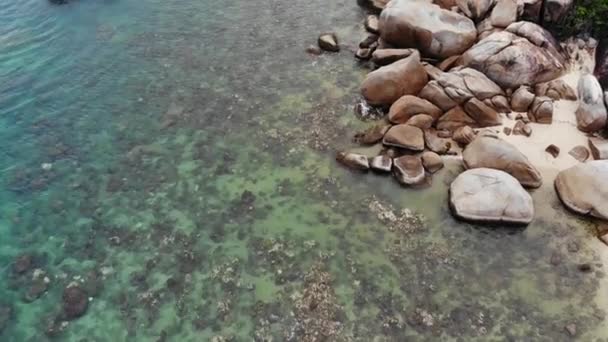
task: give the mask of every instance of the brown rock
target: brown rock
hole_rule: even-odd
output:
[[[596,138],[593,137],[589,138],[589,147],[593,156],[595,160],[601,160],[608,159],[608,142],[604,139]]]
[[[576,101],[578,98],[575,90],[571,87],[562,79],[557,79],[544,83],[540,83],[535,86],[535,92],[537,96],[546,96],[554,100],[558,100],[562,99],[572,101]]]
[[[391,127],[385,135],[383,140],[383,144],[387,146],[393,146],[406,149],[413,151],[420,151],[424,150],[424,141],[423,132],[420,128],[412,126],[406,124],[394,125],[396,126]]]
[[[527,112],[529,108],[532,104],[535,98],[535,96],[530,90],[527,86],[520,86],[513,94],[511,100],[511,107],[513,111],[520,112]]]
[[[373,34],[369,34],[366,38],[359,43],[359,47],[362,48],[368,48],[374,44],[376,44],[378,40],[378,35]]]
[[[451,131],[447,130],[437,130],[436,133],[439,138],[452,138],[453,135]]]
[[[437,133],[434,129],[428,129],[424,131],[424,139],[426,147],[430,150],[436,153],[441,154],[445,154],[449,151],[451,147],[451,143],[449,139],[440,138]]]
[[[503,130],[504,134],[508,136],[511,135],[512,131],[512,129],[508,127],[504,127]]]
[[[378,16],[374,15],[369,15],[366,17],[365,24],[365,28],[370,32],[376,34],[380,33],[379,32],[378,25],[379,27],[379,20]]]
[[[511,112],[511,109],[509,105],[508,101],[506,97],[502,95],[496,95],[490,99],[486,99],[485,101],[489,101],[490,102],[488,105],[493,108],[498,112],[503,113],[507,113]]]
[[[65,288],[63,295],[63,310],[66,318],[70,320],[78,318],[82,316],[86,313],[88,306],[88,296],[85,290],[78,285],[73,285]]]
[[[528,113],[529,118],[534,122],[544,124],[551,124],[553,115],[553,101],[549,97],[541,96],[536,96]]]
[[[367,157],[363,155],[355,153],[343,152],[339,152],[336,157],[336,160],[341,164],[353,170],[366,171],[369,169],[369,162]]]
[[[515,124],[513,128],[512,133],[515,135],[523,135],[528,137],[532,134],[532,130],[530,126],[521,121],[518,120]]]
[[[569,155],[570,155],[577,160],[581,162],[584,162],[589,158],[590,154],[588,150],[583,146],[580,145],[573,148],[573,149],[569,151]]]
[[[476,127],[477,125],[476,121],[469,116],[460,106],[456,106],[450,110],[438,119],[436,125],[437,129],[444,130],[448,130],[453,131],[459,127],[468,126]]]
[[[404,95],[408,95],[417,94],[425,86],[428,81],[428,77],[420,61],[420,56],[418,52],[413,52],[412,55],[387,66],[382,67],[368,74],[361,87],[362,94],[369,104],[374,105],[390,105]]]
[[[472,128],[468,126],[464,126],[455,130],[453,136],[454,141],[455,141],[462,146],[465,146],[472,142],[475,139],[476,135]]]
[[[333,52],[339,52],[340,48],[338,44],[338,39],[335,33],[324,33],[319,36],[318,40],[318,44],[321,49],[326,51]]]
[[[392,104],[389,111],[388,117],[391,122],[399,124],[402,123],[406,123],[412,116],[420,114],[426,114],[431,116],[435,119],[442,115],[442,111],[430,102],[412,95],[405,95]]]
[[[560,152],[560,148],[555,145],[551,144],[545,150],[546,152],[550,154],[555,158],[557,158]]]
[[[434,104],[438,107],[443,111],[448,111],[458,105],[451,97],[447,95],[444,89],[438,82],[439,81],[432,80],[422,89],[418,95],[419,97],[427,100]]]
[[[449,57],[444,60],[437,65],[437,68],[443,71],[446,71],[450,69],[450,68],[459,64],[460,56],[461,55],[456,55]]]
[[[502,121],[498,114],[494,109],[489,107],[482,102],[476,98],[472,98],[465,104],[464,109],[468,116],[472,118],[476,122],[477,126],[482,127],[486,127],[500,125]]]
[[[425,173],[423,165],[420,157],[411,155],[407,155],[394,159],[393,164],[393,174],[400,183],[404,185],[415,185],[420,184],[424,181],[425,177]]]
[[[355,54],[355,57],[360,60],[368,60],[370,59],[372,54],[376,47],[374,46],[367,48],[358,48]]]
[[[391,172],[392,166],[392,158],[386,155],[379,155],[375,157],[373,157],[370,161],[370,167],[373,171],[382,172]]]
[[[467,146],[463,152],[463,158],[464,164],[467,169],[482,168],[491,168],[501,170],[510,174],[518,180],[523,186],[528,187],[537,188],[541,186],[542,182],[542,178],[540,173],[530,162],[525,155],[518,150],[515,146],[497,137],[493,136],[482,135],[477,137],[474,141]]]
[[[435,119],[431,115],[423,114],[419,114],[411,117],[406,123],[409,125],[417,127],[423,130],[430,128],[431,128],[433,123]]]
[[[411,56],[417,50],[413,49],[377,49],[372,55],[372,60],[375,64],[383,66],[391,64],[399,60],[401,60]]]
[[[444,164],[442,158],[437,153],[430,151],[426,151],[422,153],[421,157],[422,163],[427,172],[432,173],[434,173],[443,168]]]

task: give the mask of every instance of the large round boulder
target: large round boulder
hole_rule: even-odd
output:
[[[542,178],[540,173],[520,151],[513,145],[495,136],[483,135],[476,138],[467,146],[463,152],[463,158],[464,164],[467,169],[482,168],[490,168],[504,171],[515,177],[524,187],[539,188],[542,184]]]
[[[578,109],[576,110],[577,125],[579,129],[584,132],[593,132],[601,130],[606,127],[608,113],[605,105],[601,86],[596,78],[590,74],[586,74],[580,78],[578,85],[578,92],[580,100]]]
[[[508,26],[505,31],[493,33],[480,41],[462,55],[464,65],[474,68],[482,72],[499,85],[505,88],[516,88],[522,85],[531,85],[552,80],[560,76],[565,70],[566,60],[559,44],[548,31],[531,22],[517,22]]]
[[[462,53],[474,44],[477,36],[477,30],[472,20],[458,13],[444,9],[428,0],[392,0],[381,13],[379,25],[382,39],[391,46],[402,48],[418,48],[424,56],[445,58]]]
[[[412,117],[419,114],[426,114],[431,116],[435,119],[442,115],[443,113],[440,108],[437,107],[432,103],[425,99],[410,95],[405,95],[397,100],[396,102],[391,105],[388,116],[389,121],[399,124],[401,123],[405,123]]]
[[[397,61],[389,65],[380,68],[368,74],[362,84],[361,89],[362,94],[369,104],[388,106],[404,95],[415,95],[425,86],[428,81],[428,76],[420,60],[420,55],[416,50],[408,57]]]
[[[534,210],[533,201],[531,197],[514,177],[503,171],[487,168],[476,168],[461,173],[452,183],[450,187],[450,207],[455,215],[461,219],[484,222],[493,222],[519,224],[527,224],[531,222],[534,216]]]
[[[566,207],[578,213],[593,216],[601,219],[608,220],[608,181],[608,160],[599,160],[578,164],[573,167],[560,172],[556,178],[555,183],[555,187],[559,197]]]

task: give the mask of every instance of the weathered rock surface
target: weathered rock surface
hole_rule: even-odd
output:
[[[487,168],[476,168],[461,173],[452,183],[450,187],[450,206],[454,214],[461,219],[484,222],[493,222],[527,224],[533,220],[534,214],[533,200],[514,177],[503,171]]]
[[[513,111],[520,112],[527,112],[530,106],[533,102],[535,98],[535,94],[531,92],[529,88],[525,86],[520,86],[513,94],[511,100],[511,107]]]
[[[472,128],[468,126],[464,126],[455,130],[453,136],[453,140],[459,144],[463,146],[465,146],[469,144],[475,139],[476,135]]]
[[[355,56],[357,59],[364,60],[368,60],[370,59],[375,48],[358,48],[355,54]]]
[[[369,168],[369,163],[368,158],[364,155],[359,154],[355,153],[343,152],[339,152],[336,157],[336,160],[343,165],[351,169],[363,171],[367,171]]]
[[[579,100],[579,106],[576,112],[577,122],[578,129],[584,132],[593,132],[601,130],[606,127],[607,117],[607,112],[603,97],[602,89],[597,79],[592,74],[586,74],[579,79],[578,88]]]
[[[585,162],[590,156],[590,154],[587,148],[581,145],[577,146],[576,146],[569,151],[569,155],[570,155],[577,160],[581,162]]]
[[[474,23],[468,18],[455,12],[443,9],[429,1],[423,0],[392,0],[381,13],[379,25],[382,39],[392,46],[403,48],[418,48],[424,56],[445,58],[462,53],[474,43],[477,36],[477,32]]]
[[[549,82],[541,83],[537,84],[535,88],[535,94],[538,96],[546,96],[554,100],[558,100],[562,99],[572,101],[576,101],[578,98],[575,90],[570,87],[563,79],[557,79]]]
[[[560,152],[560,148],[553,144],[550,145],[544,150],[555,158],[557,158],[558,157]]]
[[[359,143],[369,145],[375,144],[379,142],[383,139],[384,135],[388,130],[391,127],[388,125],[379,124],[371,127],[362,132],[355,134],[354,140]]]
[[[477,43],[462,55],[462,59],[465,66],[469,66],[482,72],[499,85],[505,88],[516,88],[522,85],[531,85],[552,80],[560,76],[565,70],[566,61],[560,46],[550,33],[534,23],[528,22],[517,22],[508,26],[505,31],[492,33]]]
[[[442,115],[442,111],[432,103],[424,99],[410,95],[405,95],[392,104],[389,111],[388,117],[391,122],[399,124],[400,123],[406,123],[412,116],[420,114],[426,114],[431,116],[435,119]]]
[[[608,159],[608,142],[604,139],[597,138],[591,137],[593,138],[589,138],[589,147],[593,156],[595,160],[603,160]]]
[[[476,98],[472,98],[465,104],[464,108],[465,112],[475,121],[478,127],[486,127],[500,125],[502,121],[496,110],[486,105],[482,102]]]
[[[516,147],[505,141],[493,136],[483,135],[485,136],[479,136],[464,149],[463,154],[463,158],[464,164],[467,169],[482,168],[491,168],[504,171],[515,177],[523,186],[528,187],[537,188],[541,186],[542,182],[542,178],[540,173],[520,151]]]
[[[370,161],[370,167],[373,171],[382,172],[391,172],[392,166],[392,160],[389,156],[385,155],[374,156]]]
[[[422,163],[427,172],[432,173],[434,173],[444,167],[444,164],[442,158],[437,153],[430,151],[426,151],[422,153],[421,157]]]
[[[378,16],[374,15],[370,15],[366,17],[365,23],[364,25],[367,30],[372,33],[377,34],[379,33],[379,21]]]
[[[420,128],[404,124],[392,126],[385,135],[382,143],[387,146],[393,146],[406,149],[413,151],[420,151],[424,150],[424,139],[423,132]]]
[[[438,131],[432,129],[428,129],[424,131],[424,139],[426,147],[430,150],[438,154],[445,154],[449,151],[451,147],[451,143],[449,139],[439,137]]]
[[[578,213],[593,216],[601,219],[608,220],[608,181],[608,161],[602,160],[579,164],[569,169],[560,172],[556,178],[555,183],[555,187],[559,197],[566,207]]]
[[[553,112],[554,108],[553,105],[553,100],[548,97],[544,96],[536,96],[528,113],[528,118],[534,122],[544,124],[552,124]]]
[[[448,111],[459,104],[451,98],[451,97],[447,95],[443,87],[436,80],[432,80],[424,87],[418,95],[420,97],[430,101],[438,107],[444,111]]]
[[[377,43],[379,36],[375,34],[368,34],[368,36],[362,40],[359,44],[359,47],[362,48],[368,48],[374,44],[378,44]]]
[[[438,119],[436,125],[437,129],[453,131],[460,127],[466,126],[477,127],[476,121],[469,116],[460,106],[456,106],[450,110]]]
[[[435,119],[433,116],[425,114],[417,114],[419,115],[412,116],[406,123],[409,125],[417,127],[423,130],[431,128],[433,124]]]
[[[417,51],[414,49],[376,49],[372,55],[372,60],[375,64],[383,66],[388,65],[397,61],[408,57]]]
[[[420,61],[420,56],[418,52],[413,52],[409,57],[380,68],[368,74],[361,87],[362,96],[372,105],[390,105],[404,95],[413,95],[418,93],[425,86],[428,81],[428,77],[426,72]]]
[[[465,15],[471,19],[477,21],[485,18],[491,7],[495,5],[495,0],[456,0],[456,4],[459,10]]]
[[[518,3],[514,0],[498,0],[496,4],[491,13],[490,18],[491,22],[494,27],[505,28],[516,21],[517,21],[518,11]]]
[[[340,48],[338,43],[338,39],[335,33],[324,33],[319,36],[318,40],[318,44],[320,48],[326,51],[333,52],[339,52]]]
[[[406,155],[401,157],[393,159],[393,174],[400,183],[404,185],[415,185],[420,184],[424,181],[425,177],[425,171],[420,157],[410,155]]]

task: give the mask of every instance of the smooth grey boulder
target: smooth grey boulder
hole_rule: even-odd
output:
[[[581,214],[593,216],[604,220],[608,220],[608,181],[608,160],[598,160],[578,164],[573,167],[560,172],[556,178],[555,183],[555,188],[560,199],[565,206],[573,211]]]
[[[464,164],[467,169],[483,168],[491,168],[504,171],[515,177],[524,187],[539,188],[542,184],[542,178],[540,173],[520,151],[513,145],[495,136],[485,135],[476,137],[463,151],[463,158]]]
[[[532,198],[514,177],[503,171],[487,168],[477,168],[468,170],[460,174],[450,185],[450,206],[454,214],[461,219],[473,221],[518,224],[528,224],[534,219],[534,207]]]
[[[479,70],[496,83],[504,88],[516,88],[522,85],[531,85],[552,80],[560,76],[566,70],[566,58],[558,42],[552,37],[550,33],[541,27],[531,22],[515,22],[507,27],[504,31],[493,33],[481,40],[463,54],[462,59],[464,65]]]
[[[390,45],[399,48],[416,48],[420,50],[422,55],[439,58],[445,58],[462,53],[475,43],[477,31],[473,21],[465,16],[449,10],[444,9],[428,0],[392,0],[380,14],[379,28],[382,39]]]
[[[590,74],[586,74],[579,79],[578,88],[579,106],[576,112],[577,124],[580,131],[587,132],[593,132],[601,130],[606,127],[607,119],[607,112],[604,100],[601,86],[596,77]]]

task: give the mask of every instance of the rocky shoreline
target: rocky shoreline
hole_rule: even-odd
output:
[[[608,80],[606,47],[592,37],[572,38],[560,43],[544,26],[557,23],[572,9],[572,2],[496,0],[368,0],[359,2],[368,13],[364,25],[369,34],[359,44],[354,56],[375,66],[360,86],[363,102],[356,109],[379,113],[380,119],[366,131],[357,133],[354,140],[361,145],[382,145],[381,152],[375,156],[340,150],[336,158],[338,162],[354,170],[393,174],[402,186],[415,186],[427,183],[432,175],[443,167],[444,158],[449,156],[461,159],[465,172],[458,176],[450,187],[450,206],[455,217],[468,221],[528,224],[534,219],[534,204],[527,190],[540,187],[543,182],[553,181],[559,197],[567,208],[577,213],[608,221],[608,186],[602,180],[608,177],[607,109],[608,89],[602,90]],[[309,48],[309,53],[339,52],[339,38],[333,33],[320,34],[317,49]]]

